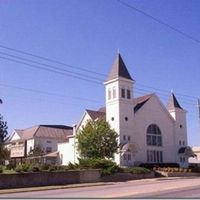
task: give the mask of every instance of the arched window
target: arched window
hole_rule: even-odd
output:
[[[154,146],[162,146],[162,137],[160,129],[157,125],[153,124],[149,125],[147,129],[147,133],[146,137],[147,145]]]

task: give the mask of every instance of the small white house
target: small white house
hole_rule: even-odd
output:
[[[189,160],[189,164],[195,166],[200,166],[200,147],[199,146],[196,146],[192,147],[192,150],[195,155],[194,157],[190,157]]]
[[[159,98],[155,93],[149,94],[139,97],[135,97],[134,90],[135,81],[129,73],[120,54],[118,54],[112,66],[107,79],[104,83],[105,87],[105,107],[102,108],[96,111],[90,110],[86,110],[79,122],[74,129],[73,136],[69,138],[69,142],[58,144],[58,148],[60,155],[61,163],[66,165],[69,161],[73,163],[77,161],[78,154],[75,147],[75,136],[85,125],[89,119],[93,120],[104,117],[115,131],[119,134],[119,138],[118,142],[121,148],[118,154],[116,154],[114,159],[116,163],[122,166],[136,165],[142,163],[179,163],[181,167],[187,167],[189,155],[184,152],[188,144],[187,137],[187,133],[186,112],[180,105],[177,99],[173,93],[170,96],[167,106],[163,105]]]
[[[68,126],[60,125],[39,125],[24,129],[15,129],[9,139],[6,143],[6,147],[10,150],[11,154],[10,156],[12,160],[16,163],[17,162],[23,162],[25,159],[33,149],[37,146],[39,146],[43,151],[46,155],[47,154],[58,151],[57,150],[57,144],[61,142],[65,142],[68,141],[67,136],[72,135],[73,131],[73,128]]]

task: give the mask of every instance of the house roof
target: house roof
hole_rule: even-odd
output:
[[[178,102],[174,94],[175,93],[171,93],[171,95],[168,102],[167,107],[168,110],[175,110],[173,109],[178,108],[182,110],[183,110],[183,109]]]
[[[86,112],[88,113],[92,120],[94,120],[98,118],[105,118],[106,114],[105,112],[100,111],[88,110],[87,108]]]
[[[17,129],[15,130],[20,137],[20,140],[24,141],[25,140],[37,137],[38,138],[54,138],[63,139],[67,139],[67,135],[68,136],[73,134],[73,128],[69,126],[59,125],[38,125],[25,129],[21,130]]]
[[[134,113],[136,113],[149,99],[155,94],[150,94],[143,96],[133,99],[134,109]]]
[[[125,79],[133,80],[126,67],[120,54],[118,54],[112,66],[111,70],[107,79],[107,81],[120,77],[127,78]]]

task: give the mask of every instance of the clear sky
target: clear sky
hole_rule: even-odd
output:
[[[104,105],[104,87],[102,83],[106,78],[117,52],[118,47],[131,76],[136,80],[135,93],[136,97],[154,92],[160,97],[165,106],[172,89],[177,97],[181,106],[187,110],[188,128],[188,139],[191,146],[200,144],[200,130],[198,123],[197,99],[200,95],[199,85],[200,67],[200,25],[200,0],[121,0],[189,35],[197,39],[197,42],[177,32],[134,10],[123,5],[118,0],[0,0],[0,97],[4,102],[0,107],[0,112],[8,123],[9,133],[14,129],[27,128],[39,124],[60,124],[71,125],[78,122],[86,109],[97,109]],[[7,47],[55,60],[75,67],[70,67],[33,57],[3,48]],[[50,66],[63,69],[58,71],[54,68],[54,72],[49,70]],[[31,60],[38,63],[31,63],[20,58]]]

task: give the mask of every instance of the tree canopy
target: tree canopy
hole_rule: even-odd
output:
[[[33,149],[30,151],[28,156],[30,157],[34,157],[43,156],[45,153],[43,149],[40,145],[35,145]]]
[[[94,121],[90,120],[88,122],[83,128],[77,135],[76,137],[77,141],[77,149],[80,154],[81,158],[113,158],[118,149],[118,144],[117,140],[118,134],[112,129],[111,128],[109,124],[106,120],[102,119],[99,119]]]
[[[0,114],[0,145],[3,145],[3,143],[5,140],[8,134],[7,130],[8,126],[7,128],[7,122],[5,122],[4,123],[3,118]]]
[[[4,143],[6,138],[8,134],[7,129],[8,129],[7,124],[7,122],[3,121],[3,118],[1,114],[0,117],[0,163],[2,163],[7,159],[9,159],[10,153],[4,146]]]

